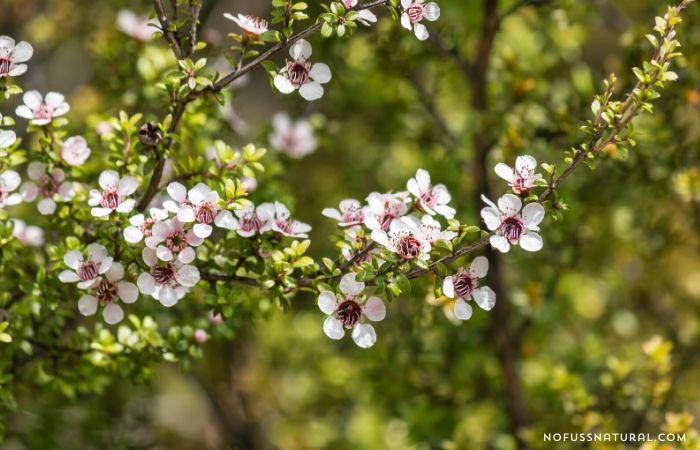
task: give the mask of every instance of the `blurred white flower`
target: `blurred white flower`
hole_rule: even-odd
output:
[[[99,305],[103,305],[103,317],[106,323],[111,324],[119,323],[123,319],[124,315],[123,309],[116,303],[120,300],[125,303],[130,304],[135,302],[138,298],[139,292],[137,286],[130,282],[123,280],[124,274],[124,267],[118,262],[114,262],[104,275],[104,278],[97,284],[93,286],[94,290],[92,294],[83,295],[78,302],[78,308],[81,314],[85,316],[91,316],[96,313]]]
[[[24,201],[29,202],[34,201],[37,197],[41,198],[37,204],[38,211],[43,215],[50,215],[54,213],[56,209],[56,200],[64,202],[70,201],[74,197],[75,193],[72,182],[65,181],[65,174],[63,170],[59,168],[54,168],[49,174],[46,164],[38,162],[31,162],[28,167],[27,172],[28,176],[32,181],[27,182],[22,185],[20,191]]]
[[[273,130],[269,138],[271,145],[279,151],[293,158],[299,159],[315,151],[317,147],[317,143],[312,126],[308,120],[304,119],[299,119],[293,123],[289,116],[283,113],[277,113],[272,120]]]
[[[457,299],[454,305],[454,314],[457,319],[462,320],[468,320],[472,314],[472,307],[466,302],[472,297],[478,306],[485,310],[490,310],[494,307],[496,300],[495,292],[488,286],[479,287],[479,278],[485,277],[488,271],[489,264],[487,257],[479,256],[473,260],[469,268],[460,267],[455,275],[446,277],[443,282],[442,290],[444,295],[450,298]]]
[[[92,215],[96,217],[102,217],[110,215],[114,211],[121,213],[128,213],[133,209],[136,203],[134,199],[126,198],[134,193],[138,185],[136,179],[130,176],[120,178],[118,173],[111,170],[107,170],[102,172],[99,178],[99,184],[103,191],[93,189],[90,191],[88,203],[90,206],[94,206],[91,211]]]
[[[122,9],[117,14],[116,21],[116,25],[119,30],[125,34],[135,39],[145,42],[151,41],[153,34],[156,30],[155,26],[159,23],[154,19],[150,19],[145,15],[136,15],[133,11],[126,9]]]
[[[510,250],[511,245],[519,244],[524,250],[533,252],[538,251],[543,247],[543,241],[538,232],[540,222],[545,218],[545,208],[537,202],[529,203],[523,208],[520,198],[512,194],[504,194],[498,201],[498,206],[482,195],[482,200],[490,206],[481,209],[481,215],[489,230],[494,232],[490,238],[490,242],[493,247],[504,253]]]
[[[516,158],[515,168],[513,168],[503,163],[496,164],[495,171],[498,176],[506,180],[516,194],[525,196],[529,195],[531,189],[537,180],[543,177],[541,174],[534,174],[537,167],[536,159],[528,155],[524,155]]]
[[[17,107],[15,112],[18,116],[29,120],[34,125],[40,126],[49,124],[55,118],[66,114],[70,109],[69,105],[62,94],[55,92],[48,92],[44,98],[37,90],[26,91],[23,97],[24,104]]]
[[[317,63],[312,65],[306,61],[312,53],[311,45],[307,41],[300,39],[290,47],[290,55],[293,59],[287,62],[286,66],[274,77],[274,85],[282,94],[289,94],[297,90],[303,98],[309,101],[315,100],[321,98],[324,93],[324,89],[321,85],[327,83],[331,80],[331,72],[328,66],[323,63]]]
[[[11,76],[13,77],[21,75],[27,71],[27,64],[20,64],[29,60],[33,55],[33,49],[31,45],[24,41],[17,43],[11,37],[5,36],[0,36],[0,78]]]
[[[401,23],[403,27],[409,30],[413,30],[417,38],[422,41],[428,39],[429,33],[426,27],[421,23],[423,19],[430,21],[436,21],[440,16],[440,7],[434,2],[425,3],[424,0],[401,0],[402,11],[401,18]]]
[[[16,135],[14,131],[10,130],[0,130],[0,149],[4,149],[9,147],[16,142]]]
[[[44,231],[39,227],[31,225],[28,226],[24,221],[17,219],[11,219],[14,225],[13,232],[13,236],[23,244],[36,247],[42,246],[44,242]]]
[[[85,139],[81,136],[72,136],[64,141],[61,147],[61,159],[69,165],[74,166],[80,166],[89,158],[91,151]]]
[[[16,205],[22,201],[22,196],[18,193],[10,193],[13,191],[20,185],[21,179],[18,173],[12,170],[7,170],[0,174],[0,209],[5,206]]]

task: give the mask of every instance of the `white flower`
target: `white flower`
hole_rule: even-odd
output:
[[[133,216],[129,219],[130,226],[126,227],[123,232],[125,240],[130,243],[139,243],[143,238],[152,236],[152,229],[155,223],[167,219],[168,215],[167,210],[156,208],[150,208],[149,210],[150,218],[145,218],[144,214],[139,213]]]
[[[59,275],[59,280],[65,283],[69,283],[78,282],[78,288],[85,289],[93,287],[99,283],[101,275],[107,272],[113,264],[113,258],[108,256],[107,249],[103,246],[97,243],[89,245],[87,259],[84,259],[83,253],[77,250],[73,250],[66,253],[63,258],[64,264],[73,270],[64,270]]]
[[[258,37],[268,30],[269,23],[264,19],[248,15],[238,14],[236,17],[229,13],[224,13],[224,17],[236,23],[243,31],[245,36],[253,39]]]
[[[21,202],[23,197],[18,193],[9,193],[13,191],[20,185],[21,179],[18,173],[12,170],[8,170],[0,174],[0,209],[7,205],[15,205]]]
[[[341,248],[341,252],[344,258],[348,261],[352,261],[357,255],[359,249],[364,249],[369,238],[369,236],[365,235],[362,226],[353,226],[353,227],[346,229],[344,235],[344,239],[349,246],[345,245]],[[368,251],[360,258],[355,261],[355,265],[359,265],[363,262],[368,262],[372,260],[373,256],[379,253],[379,248],[373,248]]]
[[[371,193],[366,199],[368,206],[365,211],[365,225],[372,230],[389,230],[391,222],[407,214],[408,210],[406,203],[407,197],[406,193],[388,194]]]
[[[428,39],[429,35],[427,28],[420,22],[424,19],[431,21],[437,20],[440,16],[440,8],[435,2],[424,3],[424,0],[401,0],[402,9],[401,22],[402,26],[410,31],[412,28],[417,38],[422,41]]]
[[[407,188],[410,193],[416,197],[419,208],[430,215],[440,214],[449,220],[455,216],[455,209],[446,205],[451,201],[451,197],[445,186],[441,184],[433,186],[431,180],[429,173],[423,169],[418,169],[415,178],[408,179]]]
[[[107,216],[115,211],[119,213],[128,213],[133,209],[136,203],[134,199],[126,198],[130,195],[133,194],[138,186],[136,179],[130,176],[120,178],[118,173],[111,170],[101,172],[99,179],[99,185],[104,190],[100,191],[92,188],[88,202],[89,206],[95,206],[91,211],[92,215],[96,217],[102,217]]]
[[[340,202],[338,210],[331,208],[325,208],[322,212],[323,215],[339,222],[340,227],[345,227],[363,224],[365,219],[364,208],[358,200],[352,199],[345,199]]]
[[[116,24],[118,29],[125,34],[135,39],[145,42],[151,41],[152,36],[156,29],[154,26],[158,23],[153,19],[149,19],[148,16],[142,15],[138,15],[127,9],[122,9],[117,13]]]
[[[203,239],[195,235],[193,230],[185,231],[182,223],[176,218],[164,221],[157,222],[153,225],[151,231],[152,235],[145,239],[146,246],[155,250],[158,258],[163,261],[170,261],[175,258],[182,263],[187,264],[192,262],[196,257],[195,250],[191,247],[197,247],[203,243]]]
[[[178,219],[184,223],[196,222],[193,228],[195,236],[202,238],[206,238],[210,236],[213,230],[210,224],[214,223],[221,228],[232,229],[234,225],[233,217],[230,211],[220,209],[218,205],[220,196],[216,191],[212,191],[207,185],[200,183],[188,191],[185,186],[177,182],[168,184],[167,191],[172,199],[166,201],[162,204],[167,210],[176,214]]]
[[[106,323],[111,324],[115,324],[121,321],[124,317],[124,313],[122,309],[116,302],[120,300],[128,304],[134,303],[137,299],[139,294],[138,288],[131,282],[123,281],[124,273],[124,268],[119,262],[115,262],[104,275],[106,276],[99,283],[93,286],[94,291],[92,295],[88,294],[82,296],[78,303],[78,308],[81,314],[85,316],[91,316],[95,314],[99,305],[103,305],[103,317]]]
[[[15,113],[19,116],[29,120],[34,125],[40,126],[49,124],[55,118],[64,115],[69,111],[70,107],[62,94],[54,92],[49,92],[44,98],[37,90],[32,90],[26,92],[23,96],[24,105],[17,106]]]
[[[55,168],[48,174],[46,164],[38,162],[33,162],[29,164],[27,171],[29,178],[35,182],[27,182],[23,184],[20,190],[24,201],[29,202],[34,201],[38,196],[42,198],[37,205],[38,211],[43,215],[49,215],[54,213],[56,208],[56,203],[54,199],[65,202],[70,200],[74,197],[75,193],[72,183],[65,180],[65,174],[63,170],[59,168]]]
[[[22,63],[28,61],[33,55],[33,47],[28,43],[23,41],[16,44],[14,40],[7,36],[0,36],[0,78],[11,76],[13,77],[21,75],[27,71],[27,65]]]
[[[274,116],[272,123],[273,127],[273,131],[269,138],[271,145],[279,151],[292,158],[299,159],[315,151],[317,147],[317,143],[312,126],[309,121],[302,119],[292,122],[289,116],[283,113],[279,113]]]
[[[231,229],[236,231],[239,236],[248,238],[265,232],[270,230],[273,218],[270,214],[273,210],[266,206],[261,205],[256,208],[254,205],[246,205],[245,207],[234,211],[233,226]]]
[[[13,230],[13,236],[23,244],[36,247],[42,246],[44,242],[44,233],[42,229],[36,226],[28,226],[24,221],[17,219],[11,219],[14,225]]]
[[[16,139],[16,135],[14,131],[10,130],[0,130],[0,149],[4,149],[8,148],[15,143]]]
[[[493,290],[488,286],[479,287],[479,278],[485,277],[488,271],[489,264],[487,257],[479,256],[473,260],[469,268],[460,267],[455,275],[446,277],[443,282],[442,290],[444,295],[450,298],[457,298],[454,307],[454,314],[457,319],[462,320],[468,320],[472,314],[472,307],[466,302],[472,297],[478,306],[485,310],[490,310],[494,307],[496,300],[496,296]]]
[[[381,230],[373,230],[371,236],[374,241],[393,252],[398,254],[401,258],[406,260],[419,259],[428,260],[430,256],[431,245],[421,230],[416,225],[417,220],[407,217],[392,221],[388,232]]]
[[[368,9],[358,10],[358,21],[364,25],[369,26],[373,23],[377,23],[377,16]],[[358,4],[358,0],[342,0],[342,4],[346,9],[350,9],[355,8]]]
[[[141,274],[137,280],[137,284],[141,292],[147,295],[151,295],[155,299],[160,301],[162,305],[169,307],[175,305],[178,301],[184,297],[191,287],[195,285],[200,279],[200,274],[197,268],[192,265],[187,265],[175,260],[165,263],[159,263],[155,250],[145,247],[142,254],[145,263],[151,268],[150,272]]]
[[[318,296],[318,305],[322,312],[328,315],[323,325],[324,332],[330,339],[339,340],[345,335],[345,329],[352,329],[352,338],[359,347],[366,348],[373,346],[376,341],[376,332],[371,324],[366,323],[365,319],[375,322],[382,321],[386,314],[386,307],[381,299],[373,296],[363,302],[360,295],[365,287],[365,283],[356,281],[354,272],[343,276],[339,287],[341,292],[337,294],[325,291]]]
[[[451,231],[443,231],[439,222],[429,215],[424,215],[420,221],[416,218],[408,216],[404,219],[412,220],[415,224],[414,226],[420,229],[423,235],[427,241],[433,244],[439,240],[450,241],[456,237],[458,233]]]
[[[323,63],[317,63],[312,65],[306,61],[312,53],[312,49],[310,45],[307,41],[300,39],[290,48],[290,55],[294,60],[288,61],[286,65],[274,78],[274,85],[282,94],[289,94],[298,89],[301,96],[308,101],[316,100],[323,96],[324,90],[321,85],[327,83],[331,80],[331,73],[329,67]]]
[[[87,160],[91,153],[91,151],[87,144],[86,140],[81,136],[74,136],[67,139],[61,146],[61,157],[63,161],[72,166],[80,166]]]
[[[525,250],[533,252],[541,249],[543,245],[542,239],[537,232],[539,228],[539,224],[544,218],[546,209],[540,204],[535,202],[527,204],[523,209],[520,198],[512,194],[504,194],[498,201],[498,206],[482,195],[482,200],[490,206],[481,209],[481,216],[485,222],[488,229],[494,232],[490,238],[490,242],[493,247],[504,253],[509,251],[512,244],[518,244]]]
[[[495,171],[498,176],[506,180],[516,194],[520,195],[527,196],[537,180],[543,177],[541,174],[534,174],[537,167],[537,162],[532,156],[526,155],[516,157],[515,169],[503,163],[498,163],[495,167]]]
[[[296,220],[290,217],[291,215],[287,207],[279,202],[274,202],[274,204],[270,203],[264,203],[259,206],[259,211],[266,217],[272,217],[271,228],[272,230],[285,236],[297,238],[308,238],[308,233],[311,229],[311,226],[305,223]]]

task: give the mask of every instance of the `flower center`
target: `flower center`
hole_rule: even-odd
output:
[[[0,180],[0,205],[5,201],[8,196],[8,192],[6,188],[2,182]]]
[[[154,219],[150,218],[149,219],[145,219],[145,221],[139,226],[140,230],[145,237],[149,237],[152,236],[152,229],[156,221]]]
[[[177,231],[170,235],[166,240],[166,246],[173,252],[177,253],[181,251],[187,247],[187,242],[186,237],[183,232]]]
[[[51,119],[52,115],[52,110],[44,103],[42,103],[34,110],[33,115],[34,119],[41,120],[47,119]]]
[[[240,221],[240,226],[241,230],[246,232],[259,231],[262,226],[262,222],[257,215],[258,214],[252,213],[244,216]]]
[[[409,18],[411,23],[415,23],[419,22],[423,19],[424,13],[424,6],[419,3],[415,3],[405,9],[405,11]]]
[[[413,259],[419,256],[423,247],[422,243],[414,236],[410,234],[399,237],[395,243],[395,247],[400,256],[405,259]]]
[[[96,292],[96,296],[98,300],[102,303],[106,303],[110,302],[117,297],[118,293],[118,289],[115,284],[107,280],[103,280],[97,288]]]
[[[289,235],[293,234],[294,229],[294,225],[292,220],[286,219],[280,219],[275,222],[277,226],[284,234],[288,234]]]
[[[310,64],[305,63],[302,59],[302,61],[291,61],[287,63],[286,72],[287,77],[292,84],[297,88],[301,87],[301,86],[309,81]]]
[[[344,211],[343,216],[343,222],[347,224],[360,224],[364,222],[364,214],[361,207],[352,206]]]
[[[116,209],[120,205],[122,200],[121,196],[116,188],[111,188],[103,192],[100,204],[102,207],[110,209]]]
[[[268,26],[268,22],[264,19],[252,16],[245,16],[245,22],[243,23],[243,27],[244,33],[251,37],[256,37],[263,33],[267,30]]]
[[[288,133],[283,136],[283,147],[289,151],[294,152],[298,146],[299,142],[295,134],[293,133]]]
[[[357,323],[362,316],[362,309],[361,305],[352,299],[347,299],[339,305],[336,311],[337,318],[342,322],[345,327],[351,327]]]
[[[469,274],[465,271],[460,270],[457,275],[454,279],[454,290],[458,297],[465,299],[469,297],[473,291],[478,285],[478,281],[469,276]]]
[[[172,265],[168,264],[167,266],[162,267],[158,266],[153,268],[152,275],[154,279],[158,284],[165,285],[170,285],[175,284],[175,271]]]
[[[508,217],[503,220],[500,226],[500,231],[503,236],[510,241],[517,241],[521,236],[525,228],[522,220],[516,217],[512,216],[513,217]]]
[[[78,268],[77,273],[78,277],[83,281],[93,280],[97,277],[99,273],[97,265],[94,261],[88,260],[81,263]]]
[[[210,203],[206,202],[199,205],[196,210],[195,217],[199,223],[208,224],[214,221],[214,206]]]
[[[433,188],[429,186],[428,190],[421,194],[421,202],[425,205],[432,208],[435,204],[436,202],[436,198],[433,194]]]
[[[53,177],[49,176],[43,176],[39,182],[39,189],[41,193],[44,197],[51,198],[57,192],[58,188],[57,184]]]
[[[10,69],[11,65],[11,60],[7,57],[0,57],[0,76],[3,76],[9,74]]]

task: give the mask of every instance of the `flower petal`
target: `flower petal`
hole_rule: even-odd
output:
[[[477,305],[481,308],[488,311],[492,309],[495,305],[496,301],[496,294],[491,288],[487,286],[483,286],[476,289],[472,292],[472,296]]]
[[[343,337],[345,333],[342,322],[337,319],[333,317],[327,317],[323,324],[323,330],[326,335],[330,338],[335,340],[339,340]]]
[[[97,310],[98,304],[98,299],[91,295],[84,295],[79,299],[78,304],[78,308],[81,314],[85,316],[90,316],[95,314]]]
[[[340,289],[343,293],[348,295],[353,296],[359,295],[363,291],[365,287],[365,283],[356,281],[356,273],[348,273],[343,276],[341,280],[339,285]]]
[[[318,305],[320,310],[324,313],[328,315],[332,314],[336,311],[337,307],[337,299],[334,293],[326,291],[321,292],[318,298]]]
[[[368,299],[364,306],[364,315],[370,320],[376,322],[381,321],[385,318],[386,314],[386,308],[385,304],[379,297],[373,296]]]
[[[373,326],[369,324],[361,324],[357,323],[352,332],[352,337],[355,342],[359,347],[364,348],[370,348],[376,343],[377,337],[376,333]]]
[[[456,300],[454,306],[454,313],[455,317],[459,320],[469,320],[472,315],[472,308],[465,300],[461,299]]]

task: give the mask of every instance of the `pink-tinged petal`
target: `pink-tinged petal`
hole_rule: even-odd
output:
[[[90,189],[89,194],[88,205],[93,206],[99,205],[102,197],[101,192],[95,189]]]
[[[516,158],[516,164],[515,164],[517,172],[524,175],[530,173],[534,173],[537,167],[537,163],[535,158],[529,155],[523,155]]]
[[[381,321],[385,318],[386,314],[386,308],[385,304],[379,297],[373,296],[368,299],[364,306],[364,315],[370,320],[376,322]]]
[[[123,213],[127,213],[132,211],[136,205],[136,201],[133,199],[128,199],[124,201],[116,208],[116,212]]]
[[[440,18],[440,9],[436,2],[430,2],[424,6],[424,18],[429,21],[434,21]]]
[[[522,207],[522,203],[519,197],[512,194],[506,194],[499,198],[498,203],[498,207],[501,212],[508,216],[516,215],[520,211]]]
[[[513,181],[513,169],[509,166],[503,163],[498,163],[495,167],[495,173],[500,177],[510,183]]]
[[[118,297],[125,303],[129,304],[133,303],[138,299],[139,291],[136,285],[130,282],[122,281],[117,283]]]
[[[445,278],[443,282],[442,289],[444,295],[450,298],[454,298],[455,296],[454,287],[453,276],[449,276]]]
[[[387,233],[381,230],[376,229],[372,231],[371,236],[372,240],[385,247],[393,250],[388,237]]]
[[[70,107],[68,103],[62,103],[54,109],[53,113],[53,117],[57,117],[66,114],[70,109]]]
[[[482,218],[486,225],[489,230],[493,231],[499,228],[501,224],[501,216],[499,212],[496,208],[490,206],[482,209],[480,213]]]
[[[75,195],[75,191],[72,182],[64,182],[59,186],[58,190],[58,194],[63,201],[68,201],[72,199]]]
[[[124,238],[128,243],[134,244],[139,242],[143,239],[143,235],[138,227],[132,226],[125,228],[123,232]]]
[[[54,213],[56,209],[56,203],[53,199],[45,198],[38,202],[37,207],[38,211],[43,215],[50,215]]]
[[[322,210],[322,215],[337,221],[342,221],[342,217],[341,213],[337,210],[332,208],[326,208]]]
[[[31,162],[27,168],[27,173],[30,179],[37,180],[43,177],[46,173],[46,165],[42,163],[38,162]]]
[[[339,287],[342,292],[348,295],[353,296],[359,295],[363,291],[365,287],[365,283],[356,281],[356,273],[348,273],[343,276],[340,282]]]
[[[287,94],[294,92],[295,88],[291,81],[282,75],[277,74],[274,79],[274,85],[280,93]]]
[[[98,306],[98,299],[91,295],[84,295],[79,299],[78,304],[78,308],[80,313],[85,316],[91,316],[95,314],[97,310]]]
[[[489,262],[487,258],[483,256],[479,256],[473,260],[470,266],[469,273],[471,277],[483,278],[487,274],[489,266]]]
[[[336,311],[337,307],[337,300],[336,295],[327,291],[323,291],[325,292],[321,292],[318,298],[318,305],[320,310],[324,313],[328,315],[332,314]]]
[[[206,201],[208,195],[211,191],[209,187],[203,183],[199,183],[188,191],[188,197],[190,201],[196,205]]]
[[[312,49],[310,44],[304,39],[299,39],[290,49],[290,55],[293,59],[297,60],[302,59],[306,60],[310,57],[312,53]]]
[[[376,333],[373,326],[369,324],[363,324],[357,323],[353,329],[352,333],[352,337],[354,341],[359,347],[364,348],[370,348],[376,343],[377,337]]]
[[[429,191],[431,187],[431,178],[429,174],[426,170],[422,169],[418,169],[416,173],[416,177],[415,178],[417,182],[419,190],[421,194]]]
[[[115,188],[118,186],[120,178],[117,172],[110,170],[106,170],[101,173],[99,179],[99,184],[102,189],[106,190],[111,188]]]
[[[158,263],[158,259],[155,250],[147,247],[142,250],[142,258],[147,265],[151,267],[157,264]]]
[[[172,199],[178,202],[184,201],[187,197],[187,190],[185,186],[177,182],[173,182],[168,185],[167,190],[168,193]]]
[[[155,281],[152,276],[148,273],[141,273],[137,280],[137,284],[139,289],[142,293],[146,295],[150,295],[154,292],[155,288]]]
[[[20,63],[28,61],[33,55],[33,48],[30,44],[25,41],[22,41],[15,46],[13,54],[14,54],[14,59],[15,63]]]
[[[39,126],[43,126],[48,124],[51,123],[52,119],[50,118],[46,118],[48,119],[32,119],[31,122],[34,125]]]
[[[330,338],[335,340],[339,340],[344,336],[345,332],[342,322],[337,319],[333,317],[327,317],[323,324],[323,330],[326,335]]]
[[[28,67],[24,64],[17,64],[8,72],[9,76],[14,77],[20,76],[26,72]]]
[[[543,241],[540,235],[534,232],[525,232],[520,238],[520,244],[521,248],[527,251],[532,252],[540,251],[543,247]]]
[[[510,244],[506,238],[502,236],[498,235],[492,235],[489,240],[492,247],[502,252],[503,253],[507,253],[510,249]]]
[[[491,310],[495,306],[496,300],[496,294],[491,288],[487,286],[483,286],[478,288],[472,292],[472,296],[477,305],[481,308],[487,311]]]
[[[36,90],[31,90],[26,92],[23,96],[23,103],[32,110],[37,108],[43,103],[43,98],[41,94]]]
[[[110,269],[113,264],[113,258],[111,257],[105,257],[99,264],[99,272],[100,274],[104,274]]]
[[[469,320],[472,315],[472,308],[465,300],[461,299],[456,300],[454,306],[454,313],[455,317],[459,320]]]
[[[178,259],[181,263],[186,264],[188,264],[195,260],[196,254],[195,250],[191,247],[186,247],[186,248],[179,252],[178,255]]]
[[[407,185],[407,189],[411,194],[417,198],[420,198],[422,194],[419,187],[417,180],[414,178],[412,178],[408,180]]]
[[[413,0],[401,0],[401,5],[404,9],[410,7],[414,3]]]
[[[137,227],[141,226],[145,221],[145,217],[143,214],[139,213],[129,218],[129,222],[132,226]]]
[[[26,182],[21,186],[20,191],[23,201],[27,202],[31,202],[35,200],[39,193],[39,188],[35,183],[31,182]]]
[[[16,172],[12,170],[8,170],[0,174],[0,179],[4,186],[7,191],[12,191],[16,189],[20,185],[21,181],[20,175]]]
[[[171,251],[168,247],[160,245],[156,249],[156,254],[159,259],[163,261],[170,261],[173,259],[173,255]]]
[[[331,80],[332,76],[330,69],[328,65],[324,63],[315,63],[310,70],[309,75],[311,79],[319,83],[323,84],[327,83]]]
[[[199,224],[199,223],[194,225],[193,230],[195,235],[200,238],[204,239],[210,236],[213,230],[211,226],[207,224]]]
[[[64,256],[63,260],[65,264],[73,270],[77,270],[79,266],[83,261],[83,256],[81,252],[76,250],[68,251]]]
[[[33,111],[28,107],[24,105],[21,105],[16,108],[15,113],[16,115],[25,119],[33,119]]]
[[[171,307],[175,305],[179,300],[177,291],[172,288],[167,286],[163,286],[158,292],[158,299],[164,307]]]
[[[196,247],[200,245],[204,242],[204,239],[199,237],[195,235],[193,230],[189,230],[186,234],[186,239],[187,243],[191,246]]]
[[[237,226],[237,221],[233,217],[232,213],[227,210],[222,210],[217,215],[214,222],[218,227],[230,230],[232,230]]]
[[[540,203],[532,202],[534,203],[529,203],[523,208],[522,213],[522,218],[524,223],[527,228],[532,229],[537,229],[538,225],[541,223],[544,218],[546,213],[544,207]]]
[[[80,289],[85,289],[96,288],[100,283],[101,278],[99,277],[98,277],[94,279],[78,282],[76,286]]]
[[[318,99],[322,97],[324,93],[324,89],[320,83],[316,82],[309,82],[299,87],[299,92],[302,97],[303,98],[308,101],[313,101]]]
[[[177,219],[182,222],[185,223],[193,222],[195,219],[195,213],[193,208],[189,205],[185,205],[177,211]]]
[[[80,279],[76,273],[70,270],[65,270],[60,273],[58,277],[61,282],[66,283],[71,283],[79,281]]]
[[[55,92],[48,92],[45,98],[46,105],[51,107],[55,109],[55,108],[59,107],[65,103],[65,98],[62,94]]]
[[[114,262],[109,269],[105,273],[105,278],[111,282],[115,282],[123,279],[124,275],[124,269],[122,264],[118,262]]]
[[[412,28],[411,22],[409,17],[407,13],[403,13],[401,16],[400,22],[402,26],[403,27],[408,30],[411,30]]]
[[[90,259],[97,263],[101,262],[107,257],[108,253],[106,247],[96,243],[92,243],[88,248],[88,259]]]
[[[133,177],[129,176],[124,176],[119,182],[118,187],[119,193],[123,196],[128,196],[134,193],[138,186],[137,180]]]
[[[184,265],[177,271],[176,276],[177,281],[183,286],[187,287],[191,287],[198,283],[200,279],[200,273],[196,267],[191,265]]]
[[[106,323],[112,325],[120,322],[123,320],[124,314],[123,309],[118,305],[114,303],[108,303],[105,307],[103,311],[103,317]]]
[[[95,217],[105,217],[109,215],[113,210],[109,208],[104,208],[98,207],[100,208],[92,208],[91,210],[91,214]]]
[[[416,24],[413,24],[414,29],[414,33],[416,36],[418,40],[423,41],[427,40],[429,37],[429,33],[427,29],[423,24],[419,23],[414,23]]]
[[[18,204],[22,202],[22,198],[21,194],[17,193],[15,193],[10,195],[4,200],[4,204],[10,206]]]

